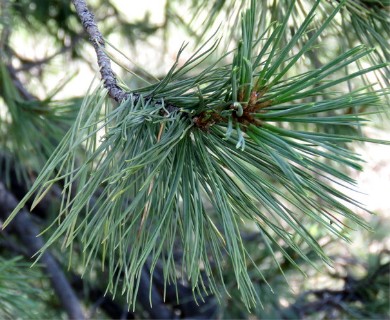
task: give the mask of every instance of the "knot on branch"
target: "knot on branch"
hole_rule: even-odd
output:
[[[248,102],[237,102],[230,104],[227,109],[217,109],[204,111],[193,117],[193,121],[194,125],[204,131],[208,131],[211,126],[222,122],[227,123],[230,116],[234,124],[241,124],[244,131],[248,125],[252,124],[256,126],[261,126],[262,124],[260,120],[255,117],[255,113],[267,112],[264,109],[272,105],[272,100],[260,101],[258,100],[266,93],[266,89],[259,91],[253,88]],[[243,101],[243,91],[239,95],[239,101]]]

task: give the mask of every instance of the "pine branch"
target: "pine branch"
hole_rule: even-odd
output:
[[[111,61],[104,50],[105,46],[105,42],[101,33],[95,21],[93,13],[89,10],[85,0],[72,0],[73,4],[85,30],[90,37],[90,40],[95,50],[97,57],[97,61],[100,68],[100,71],[105,88],[108,90],[109,96],[119,103],[130,98],[130,93],[125,91],[118,86],[116,77],[111,67]],[[180,109],[175,106],[169,105],[165,107],[168,112],[177,111]],[[137,101],[140,95],[136,93],[132,93],[133,98]]]
[[[121,102],[129,98],[130,94],[121,89],[117,84],[117,80],[111,67],[111,62],[104,50],[105,46],[105,42],[102,35],[99,30],[97,25],[95,21],[93,13],[90,12],[85,1],[83,0],[72,0],[73,4],[85,30],[89,36],[92,44],[96,52],[98,64],[100,68],[100,72],[105,85],[105,87],[108,91],[110,96],[111,97],[118,102]]]
[[[57,296],[68,315],[71,319],[84,319],[84,316],[81,305],[78,299],[69,283],[60,267],[52,255],[47,251],[41,256],[41,261],[50,277],[53,288]],[[41,236],[37,236],[40,232],[34,224],[27,211],[23,209],[10,226],[18,235],[23,244],[27,247],[29,255],[33,255],[44,246],[44,242]],[[0,214],[4,220],[7,219],[11,212],[16,206],[18,202],[16,198],[7,190],[2,182],[0,182]]]
[[[122,291],[130,304],[134,303],[140,283],[140,275],[147,260],[151,258],[150,274],[154,272],[157,261],[162,260],[165,266],[164,285],[187,276],[194,291],[211,291],[218,299],[220,291],[215,275],[222,279],[226,263],[230,261],[245,304],[248,308],[259,300],[248,267],[253,259],[242,242],[240,231],[242,219],[257,227],[273,256],[279,250],[292,265],[299,267],[297,260],[283,248],[287,247],[309,264],[313,260],[303,252],[297,237],[325,261],[329,261],[313,234],[301,219],[301,214],[330,233],[347,240],[345,218],[361,226],[367,226],[356,213],[345,204],[361,208],[361,204],[344,193],[343,187],[354,188],[354,181],[339,168],[361,169],[360,158],[344,146],[353,141],[378,141],[359,136],[355,130],[364,119],[365,114],[351,115],[345,109],[380,105],[379,96],[387,92],[365,93],[365,86],[348,94],[339,93],[321,99],[323,93],[364,74],[384,68],[384,64],[373,66],[342,77],[337,76],[339,71],[371,53],[364,47],[357,47],[342,53],[321,67],[287,78],[297,62],[310,50],[341,9],[340,4],[306,40],[320,2],[318,0],[288,43],[284,46],[283,41],[294,6],[293,1],[280,25],[274,25],[260,37],[256,37],[255,0],[251,0],[251,8],[243,15],[242,36],[232,63],[220,67],[216,61],[197,75],[188,74],[209,56],[213,49],[198,51],[180,68],[177,62],[162,81],[140,90],[132,98],[119,88],[104,50],[104,41],[84,1],[73,1],[96,50],[105,88],[100,87],[87,95],[75,122],[47,163],[32,188],[5,223],[4,228],[32,196],[37,194],[33,206],[40,202],[53,184],[64,181],[63,200],[58,218],[59,226],[40,253],[64,235],[64,246],[71,248],[74,240],[79,238],[83,252],[87,252],[85,265],[86,271],[97,255],[106,257],[110,292]],[[177,244],[183,246],[182,274],[178,274],[173,250]],[[113,109],[106,105],[107,91],[109,95],[121,104]],[[210,288],[205,288],[199,265],[204,266]],[[167,112],[166,101],[180,107],[180,112]],[[102,189],[94,205],[89,202]],[[122,282],[121,272],[127,276]],[[212,212],[205,206],[210,203]],[[104,127],[104,137],[99,136]]]
[[[104,85],[104,86],[108,91],[109,96],[119,103],[128,99],[131,94],[135,101],[138,101],[140,95],[137,93],[130,93],[125,91],[118,86],[116,77],[111,66],[111,61],[104,50],[105,46],[105,42],[101,33],[95,21],[94,14],[89,10],[85,0],[72,0],[73,4],[85,30],[89,36],[97,56],[97,60]],[[168,112],[179,111],[179,108],[169,103],[165,108]],[[151,99],[150,95],[147,99]]]

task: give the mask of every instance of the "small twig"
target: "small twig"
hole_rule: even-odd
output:
[[[115,76],[111,67],[111,62],[104,50],[105,44],[102,34],[100,32],[94,19],[94,15],[90,12],[84,0],[72,0],[73,4],[85,30],[89,36],[91,42],[94,47],[97,57],[97,61],[100,68],[100,72],[106,89],[107,89],[110,96],[111,97],[118,102],[122,102],[122,101],[127,99],[130,95],[129,93],[123,90],[117,85],[117,81]]]
[[[52,54],[41,59],[36,60],[32,60],[21,56],[14,50],[10,47],[9,50],[12,54],[14,56],[20,61],[21,65],[20,67],[16,68],[15,69],[16,72],[24,71],[28,71],[33,68],[37,68],[41,69],[44,65],[48,63],[55,58],[60,55],[72,50],[80,40],[81,39],[81,35],[77,35],[72,38],[72,39],[70,44],[64,46],[59,50]]]
[[[42,256],[40,261],[45,268],[50,278],[51,283],[58,298],[68,315],[72,319],[84,319],[84,316],[81,305],[76,295],[60,267],[52,255],[47,250]],[[10,226],[17,234],[24,245],[27,249],[30,256],[34,255],[37,252],[44,246],[44,242],[41,236],[37,236],[40,232],[33,222],[27,210],[23,209],[13,220]],[[17,206],[18,202],[14,195],[7,190],[2,182],[0,182],[0,215],[4,219],[8,218],[14,208]]]
[[[7,67],[9,73],[16,88],[23,98],[29,101],[34,101],[38,99],[28,91],[26,89],[22,83],[19,79],[16,74],[16,71],[10,63]]]

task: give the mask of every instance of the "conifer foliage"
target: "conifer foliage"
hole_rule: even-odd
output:
[[[256,309],[264,302],[257,282],[267,283],[269,274],[262,268],[261,260],[272,258],[276,273],[285,271],[282,261],[303,272],[302,264],[313,265],[318,259],[327,264],[332,264],[319,240],[325,235],[348,240],[348,230],[370,227],[354,210],[365,206],[345,191],[356,187],[346,170],[362,170],[363,159],[351,149],[351,142],[389,143],[364,136],[362,129],[372,114],[383,113],[388,93],[386,78],[389,68],[386,58],[389,53],[387,34],[376,31],[390,16],[383,11],[387,3],[364,1],[268,1],[251,0],[240,12],[240,23],[231,30],[233,49],[215,59],[222,43],[218,31],[208,40],[197,38],[204,44],[183,64],[179,64],[180,57],[187,48],[183,44],[175,63],[163,78],[148,85],[129,89],[118,82],[111,68],[110,45],[106,44],[92,13],[83,0],[72,0],[76,15],[95,49],[102,80],[100,84],[93,83],[82,102],[78,100],[62,111],[71,119],[64,123],[61,142],[52,141],[46,153],[48,158],[32,186],[3,224],[5,230],[28,204],[37,209],[60,186],[59,209],[42,235],[47,239],[37,255],[38,259],[60,244],[69,257],[69,267],[77,263],[86,277],[93,271],[107,274],[106,290],[114,297],[123,295],[128,306],[135,309],[146,279],[151,307],[156,302],[153,282],[160,282],[161,300],[169,298],[173,286],[177,296],[177,304],[181,303],[181,285],[186,284],[200,305],[212,297],[219,301],[238,290],[240,299],[247,309]],[[348,40],[345,49],[330,55],[320,63],[318,59],[322,38],[348,22],[357,30],[366,26],[355,42]],[[211,20],[231,4],[227,2],[211,11]],[[248,230],[258,236],[249,245],[246,237]],[[194,7],[207,5],[200,1],[192,3]],[[380,85],[366,80],[374,77]],[[370,18],[360,24],[365,13]],[[43,114],[45,122],[54,119]],[[263,258],[259,258],[258,250],[263,251]],[[266,12],[273,13],[270,22]]]

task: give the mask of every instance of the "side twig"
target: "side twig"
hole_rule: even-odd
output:
[[[94,47],[97,56],[97,60],[100,70],[101,75],[104,82],[105,87],[108,91],[111,98],[118,102],[122,102],[122,101],[127,99],[130,95],[129,93],[123,90],[117,85],[117,81],[115,76],[111,67],[111,62],[104,50],[105,44],[102,34],[100,32],[94,19],[94,15],[89,10],[84,0],[72,0],[73,4],[85,30],[89,36],[91,42]]]
[[[84,29],[88,35],[97,55],[97,62],[100,69],[100,73],[106,89],[108,90],[109,96],[119,103],[126,100],[130,97],[130,93],[125,91],[118,86],[116,78],[111,66],[111,61],[105,52],[105,42],[101,33],[95,21],[93,13],[88,8],[85,0],[72,0],[72,2],[80,19]],[[165,105],[165,109],[169,112],[176,112],[181,109],[176,106],[169,103]],[[135,99],[139,99],[139,94],[133,93],[131,94]],[[150,99],[153,97],[147,97]]]
[[[70,319],[84,319],[84,316],[81,305],[77,297],[63,272],[54,258],[47,250],[42,256],[40,260],[47,272],[50,276],[50,280],[57,296],[68,315]],[[28,251],[28,254],[31,256],[41,249],[44,245],[43,237],[36,236],[40,233],[38,228],[34,224],[27,211],[24,209],[15,217],[10,226],[18,236]],[[5,219],[9,216],[13,209],[17,206],[18,202],[14,195],[7,190],[2,182],[0,182],[0,217]]]

